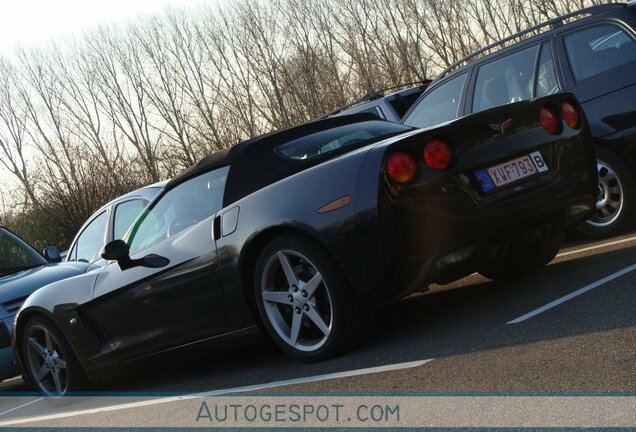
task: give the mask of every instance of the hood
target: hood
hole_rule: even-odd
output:
[[[81,274],[85,272],[90,265],[86,263],[70,262],[71,263],[49,264],[36,267],[1,277],[0,278],[0,319],[14,314],[23,302],[25,298],[41,287],[57,281]]]

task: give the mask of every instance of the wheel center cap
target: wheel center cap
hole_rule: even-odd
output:
[[[294,303],[295,306],[300,306],[302,307],[306,302],[306,298],[303,297],[300,293],[301,292],[295,292],[297,293],[293,293]]]

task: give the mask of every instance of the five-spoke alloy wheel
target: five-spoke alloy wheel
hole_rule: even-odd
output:
[[[330,335],[333,311],[331,298],[322,276],[315,266],[308,258],[297,252],[290,250],[282,250],[270,256],[265,265],[261,280],[262,297],[268,319],[279,336],[287,341],[290,346],[302,351],[313,351],[323,345]]]
[[[334,355],[350,345],[352,334],[350,320],[359,313],[350,290],[336,265],[323,250],[312,242],[301,237],[288,235],[276,239],[267,245],[257,260],[255,283],[255,298],[264,325],[269,334],[282,349],[293,357],[308,361],[315,361]]]
[[[77,389],[83,377],[83,373],[69,345],[54,325],[44,318],[38,316],[28,321],[23,331],[20,345],[22,356],[23,365],[28,378],[38,391],[47,396],[56,397],[63,396],[73,389]]]

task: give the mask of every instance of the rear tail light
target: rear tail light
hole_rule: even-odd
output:
[[[410,154],[400,151],[396,151],[390,155],[387,161],[386,167],[388,175],[395,181],[403,184],[412,181],[415,176],[417,169],[416,161]]]
[[[559,130],[559,125],[558,118],[556,112],[552,108],[548,106],[544,106],[540,112],[540,122],[546,131],[551,134],[556,134]]]
[[[580,127],[580,114],[578,108],[571,102],[566,100],[562,106],[562,116],[564,121],[570,128],[577,129]]]
[[[435,139],[430,141],[424,146],[423,157],[425,164],[432,169],[439,171],[443,171],[449,167],[452,161],[452,152],[450,146],[444,141],[439,139]]]

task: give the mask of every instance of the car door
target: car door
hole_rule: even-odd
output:
[[[130,258],[134,260],[153,254],[167,258],[170,262],[163,267],[153,268],[138,266],[122,270],[117,262],[110,262],[99,275],[94,286],[93,300],[83,307],[83,314],[91,324],[104,349],[124,360],[135,358],[221,334],[227,330],[221,278],[213,229],[215,214],[221,207],[228,166],[199,175],[165,191],[162,196],[140,215],[129,232],[126,240],[130,246]]]
[[[566,88],[574,94],[582,105],[591,123],[593,135],[598,138],[612,135],[636,137],[636,33],[616,21],[602,21],[561,34],[558,40],[559,51]]]

